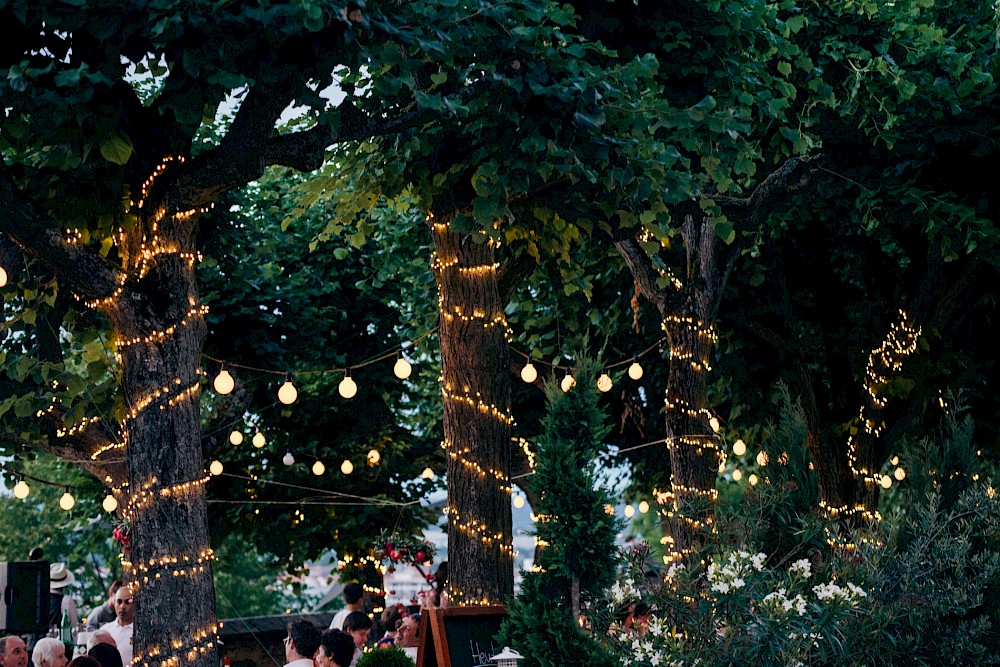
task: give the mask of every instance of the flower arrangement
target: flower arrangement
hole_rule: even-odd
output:
[[[388,561],[387,572],[392,573],[398,565],[414,565],[428,581],[433,581],[433,575],[424,573],[423,568],[432,565],[435,554],[435,548],[433,544],[421,539],[387,536],[383,534],[379,539],[375,548],[375,555],[384,562]]]
[[[118,548],[125,554],[129,553],[131,548],[130,541],[131,525],[126,519],[116,524],[112,533],[113,540],[117,543]]]

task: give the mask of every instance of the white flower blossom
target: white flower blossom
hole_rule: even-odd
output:
[[[789,573],[795,575],[800,575],[806,578],[811,577],[811,562],[807,559],[800,559],[792,564],[789,569]]]

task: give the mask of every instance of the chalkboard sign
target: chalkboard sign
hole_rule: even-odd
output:
[[[496,663],[490,657],[503,651],[503,646],[498,644],[496,638],[508,610],[503,606],[483,606],[479,607],[460,607],[440,609],[426,609],[422,611],[417,667],[495,667]]]

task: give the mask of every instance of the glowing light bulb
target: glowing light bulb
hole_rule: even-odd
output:
[[[6,286],[8,279],[8,275],[4,268],[0,266],[0,287]]]
[[[893,475],[897,481],[902,481],[906,476],[905,470],[901,467],[897,467],[894,472]]]
[[[261,432],[257,432],[252,438],[252,442],[253,446],[259,449],[264,447],[266,443],[266,438]]]
[[[25,482],[26,481],[22,479],[14,486],[13,490],[14,496],[19,499],[25,499],[29,495],[30,489],[29,485]]]
[[[226,395],[231,393],[235,386],[235,381],[228,371],[223,369],[215,378],[213,385],[216,392],[221,395]]]
[[[243,443],[244,439],[244,436],[242,432],[235,430],[230,433],[229,439],[230,443],[237,446]]]
[[[341,471],[344,475],[348,475],[352,473],[354,469],[353,463],[349,460],[345,459],[340,467]]]
[[[59,505],[63,510],[68,511],[72,509],[75,505],[75,501],[74,497],[70,493],[68,488],[59,500]]]
[[[298,393],[296,388],[290,380],[287,380],[279,389],[278,394],[278,398],[280,402],[286,405],[290,405],[296,401]]]
[[[599,390],[603,393],[609,392],[613,384],[610,376],[606,373],[602,373],[602,375],[598,378],[597,382],[597,386]]]
[[[568,372],[561,381],[560,386],[563,392],[568,392],[576,385],[575,378]]]
[[[326,468],[322,461],[317,460],[312,467],[312,471],[314,475],[318,476],[322,476],[325,472]]]
[[[209,471],[212,475],[217,476],[222,474],[224,468],[222,463],[217,460],[213,460],[209,467]]]
[[[888,475],[883,475],[881,479],[880,484],[884,489],[889,489],[892,485],[892,478]]]
[[[521,369],[520,376],[523,381],[529,384],[535,382],[538,376],[537,370],[530,361]]]
[[[709,419],[709,424],[711,428],[714,433],[718,433],[720,429],[720,424],[719,419],[713,416]]]
[[[638,505],[639,512],[644,514],[649,512],[650,506],[647,501],[643,500]]]
[[[756,456],[756,461],[759,466],[763,467],[767,465],[768,461],[768,454],[764,451],[760,451]]]
[[[380,462],[381,456],[377,449],[373,449],[368,452],[367,459],[370,465],[376,465]]]
[[[634,516],[636,512],[635,507],[629,504],[624,507],[624,514],[628,519]]]
[[[742,472],[738,469],[734,469],[732,473],[732,479],[735,481],[739,481],[741,480],[743,476]]]
[[[738,439],[733,446],[733,451],[735,455],[740,456],[744,455],[746,453],[747,449],[746,445],[742,439]]]
[[[514,496],[513,501],[513,506],[519,509],[524,507],[525,503],[525,498],[519,494]]]
[[[430,480],[434,479],[435,475],[434,471],[430,467],[426,467],[420,476],[424,479]]]
[[[755,486],[759,483],[759,479],[757,475],[755,474],[751,474],[748,478],[749,483],[753,486]]]
[[[111,513],[115,511],[118,506],[118,502],[114,496],[109,492],[104,499],[102,503],[103,508],[106,512]]]
[[[358,389],[356,384],[349,374],[339,383],[338,390],[340,395],[344,398],[348,399],[353,398],[356,394]]]
[[[629,367],[627,372],[630,378],[634,380],[638,380],[642,378],[644,372],[642,366],[635,360]]]
[[[890,464],[895,466],[898,465],[899,461],[899,457],[897,456],[893,456],[890,461]]]
[[[290,466],[294,464],[295,460],[291,452],[286,452],[282,459],[282,463],[286,466]]]
[[[393,372],[396,377],[400,379],[406,379],[412,374],[412,366],[407,360],[400,355],[397,359],[394,365]]]

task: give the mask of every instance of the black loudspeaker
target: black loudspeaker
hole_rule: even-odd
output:
[[[49,613],[49,561],[31,561],[29,562],[0,562],[0,588],[3,594],[3,601],[0,607],[0,630],[5,634],[25,635],[33,633],[44,637],[48,629],[47,624]]]

